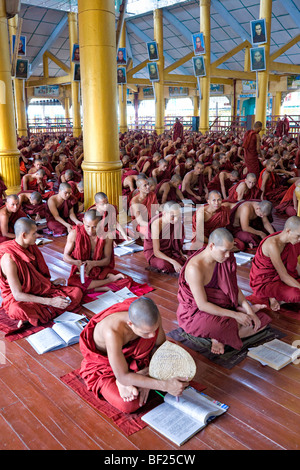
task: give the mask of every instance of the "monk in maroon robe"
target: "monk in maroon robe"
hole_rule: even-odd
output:
[[[228,172],[226,171],[221,171],[216,175],[215,175],[211,181],[207,184],[207,188],[209,192],[213,190],[217,190],[218,192],[222,194],[224,201],[227,197],[228,192],[233,185],[238,181],[239,176],[237,171]]]
[[[46,213],[46,217],[47,225],[48,229],[52,232],[54,236],[61,236],[66,234],[71,231],[73,226],[82,223],[82,222],[78,220],[74,211],[74,207],[77,203],[77,199],[70,193],[72,193],[71,186],[67,183],[61,183],[59,187],[59,192],[51,197],[47,202]]]
[[[17,220],[22,217],[26,217],[25,212],[21,209],[19,200],[18,195],[11,194],[7,198],[5,204],[1,207],[0,212],[0,243],[6,241],[10,240],[15,238],[14,225]]]
[[[262,123],[258,120],[254,125],[254,129],[246,131],[243,142],[244,155],[245,163],[249,173],[254,173],[258,179],[260,171],[259,154],[260,156],[260,138],[259,133],[262,128]]]
[[[152,299],[142,297],[138,299],[128,299],[109,308],[93,316],[81,334],[79,344],[83,359],[81,366],[80,373],[85,382],[87,387],[98,399],[100,395],[121,412],[132,413],[139,409],[147,400],[150,389],[166,391],[175,396],[180,395],[188,383],[185,379],[176,378],[163,381],[148,377],[148,368],[152,354],[166,339],[161,323],[161,318],[158,310]]]
[[[142,178],[137,180],[137,188],[139,192],[131,199],[130,204],[130,212],[134,229],[139,237],[141,234],[144,238],[146,236],[148,227],[149,220],[155,215],[158,208],[158,203],[157,198],[155,192],[150,191],[150,185],[148,180]]]
[[[183,205],[182,201],[184,197],[179,187],[181,186],[182,180],[180,176],[176,174],[174,174],[169,181],[161,181],[156,187],[155,191],[159,204],[163,204],[168,201],[175,201],[182,205]]]
[[[232,202],[238,202],[242,200],[246,201],[253,199],[259,199],[261,196],[261,191],[257,185],[257,179],[254,173],[248,173],[245,179],[243,179],[238,183],[231,187],[228,192],[228,197],[225,201]]]
[[[297,205],[296,200],[294,198],[294,192],[296,187],[296,183],[293,183],[286,191],[283,197],[280,202],[275,208],[276,212],[288,215],[289,217],[297,215]]]
[[[19,326],[24,323],[28,322],[32,325],[36,326],[40,323],[46,323],[67,310],[71,311],[79,307],[82,296],[81,288],[67,287],[59,285],[65,281],[61,279],[54,281],[50,281],[50,273],[40,250],[35,244],[37,236],[37,228],[35,222],[26,217],[18,219],[15,224],[15,228],[16,239],[2,243],[0,246],[0,258],[1,262],[0,281],[0,287],[3,300],[2,306],[9,317],[15,320],[19,320]]]
[[[224,354],[226,344],[237,350],[242,348],[242,338],[250,336],[264,328],[271,320],[266,314],[260,311],[265,305],[255,305],[251,307],[246,300],[242,292],[237,285],[236,262],[232,250],[234,246],[233,236],[224,228],[219,228],[211,234],[207,246],[198,251],[190,257],[180,272],[179,280],[177,317],[179,325],[185,332],[195,337],[210,338],[212,343],[211,351],[215,354]]]
[[[180,272],[181,267],[186,262],[186,257],[183,253],[184,229],[181,218],[180,206],[173,201],[165,203],[162,212],[151,219],[149,223],[147,236],[144,240],[144,254],[150,266],[160,271],[168,273]]]
[[[20,206],[25,213],[36,221],[45,218],[46,214],[46,203],[42,201],[42,197],[40,193],[36,191],[37,192],[25,193],[20,193],[18,194]]]
[[[258,181],[258,185],[262,193],[261,196],[262,199],[266,199],[273,203],[280,201],[285,194],[286,188],[282,188],[278,183],[278,181],[274,172],[276,164],[272,159],[266,160],[266,165],[264,169],[260,173]]]
[[[253,259],[249,278],[251,287],[255,296],[265,302],[269,299],[270,307],[274,310],[280,310],[280,303],[300,303],[300,267],[298,263],[298,258],[300,254],[300,218],[296,216],[291,216],[285,223],[283,230],[272,234],[267,237],[261,242]]]
[[[182,185],[182,190],[183,196],[187,199],[191,199],[195,205],[196,204],[203,203],[208,194],[208,192],[205,181],[204,168],[204,164],[201,162],[197,162],[195,165],[193,170],[186,174],[183,180]]]
[[[173,127],[173,141],[175,142],[179,138],[180,138],[182,142],[183,139],[183,130],[184,132],[183,126],[179,119],[177,118],[176,117],[175,123]]]

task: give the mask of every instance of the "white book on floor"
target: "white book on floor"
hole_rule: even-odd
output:
[[[35,220],[36,224],[39,225],[46,224],[46,218],[42,218],[38,220]]]
[[[35,350],[39,354],[43,354],[47,352],[63,348],[68,346],[79,342],[79,337],[81,332],[83,328],[76,322],[59,322],[54,324],[52,328],[46,328],[38,332],[33,334],[26,339],[29,343]]]
[[[144,415],[141,419],[163,435],[179,446],[183,444],[208,424],[211,420],[227,411],[228,406],[219,402],[196,390],[192,387],[188,387],[179,398],[178,402],[175,397],[167,393],[164,398],[164,403],[156,407]]]
[[[35,244],[39,246],[45,244],[53,242],[54,241],[46,238],[40,237],[42,238],[37,238]]]
[[[254,254],[251,254],[243,252],[236,252],[238,253],[234,253],[234,254],[236,261],[237,265],[240,266],[249,262],[250,261],[254,258]]]
[[[249,348],[248,356],[258,361],[263,365],[267,365],[275,370],[279,370],[297,359],[300,355],[300,350],[297,348],[277,339],[276,339],[253,348]]]
[[[185,205],[194,205],[193,201],[190,199],[182,199],[182,203]]]
[[[83,263],[80,267],[80,280],[83,285],[85,281],[85,266]]]
[[[114,254],[118,256],[121,256],[134,253],[135,252],[143,251],[144,247],[134,243],[133,244],[125,246],[116,246],[114,249]]]
[[[106,292],[98,297],[99,298],[91,302],[83,304],[83,308],[84,307],[96,314],[118,303],[123,302],[126,298],[137,297],[126,287],[121,290],[116,292],[110,291]]]
[[[79,314],[72,312],[66,311],[60,315],[53,320],[55,323],[68,322],[78,322],[83,319],[86,319],[85,315]]]
[[[120,247],[127,246],[131,245],[135,243],[135,240],[134,239],[128,239],[130,240],[125,240],[121,243],[117,245]]]

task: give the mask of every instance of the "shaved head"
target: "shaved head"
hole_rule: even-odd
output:
[[[289,217],[286,221],[284,227],[285,230],[288,229],[292,231],[295,231],[300,229],[300,217],[296,216],[291,216],[293,217]]]
[[[31,232],[34,227],[36,227],[36,225],[35,221],[26,217],[22,217],[17,220],[14,225],[14,230],[16,237],[17,238],[21,236],[24,233],[29,234],[27,233]]]
[[[70,184],[66,183],[68,182],[62,182],[64,183],[60,183],[59,187],[59,191],[71,190],[71,188]]]
[[[87,221],[92,222],[96,220],[99,221],[100,219],[101,218],[97,215],[97,211],[93,209],[89,210],[84,213],[84,221],[87,222]]]
[[[151,327],[155,325],[158,321],[160,316],[159,311],[155,303],[150,299],[146,297],[141,297],[131,303],[128,311],[129,319],[135,326],[140,327],[146,326]]]
[[[273,207],[271,202],[266,200],[264,200],[259,203],[259,205],[260,209],[263,214],[263,215],[267,216],[271,214],[272,210],[272,206]]]
[[[94,199],[96,203],[102,200],[108,199],[107,195],[103,192],[97,192],[94,197]]]
[[[218,228],[211,233],[208,240],[208,244],[212,243],[216,246],[220,246],[224,245],[225,241],[230,243],[234,242],[234,238],[233,236],[227,229],[223,228]]]
[[[16,194],[10,194],[12,195],[8,195],[6,199],[7,203],[9,201],[19,201],[18,195]]]

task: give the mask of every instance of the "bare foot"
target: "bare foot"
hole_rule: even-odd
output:
[[[276,311],[280,310],[280,303],[274,298],[269,298],[269,302],[271,310]]]
[[[211,351],[212,353],[217,354],[224,354],[224,345],[215,339],[212,339],[211,342],[212,342]]]
[[[138,397],[139,393],[138,389],[134,386],[125,386],[121,384],[116,379],[116,384],[118,388],[120,395],[123,400],[127,402],[135,400]]]

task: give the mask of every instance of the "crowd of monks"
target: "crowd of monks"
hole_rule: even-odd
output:
[[[262,124],[257,121],[251,130],[237,132],[186,132],[177,118],[172,130],[161,135],[138,130],[127,132],[119,135],[122,193],[119,209],[110,203],[105,193],[99,188],[93,205],[84,211],[84,191],[82,165],[84,155],[82,138],[41,135],[17,139],[20,156],[21,193],[7,195],[4,183],[0,181],[1,204],[0,211],[0,287],[4,312],[22,327],[47,323],[64,311],[79,311],[86,293],[112,291],[127,287],[138,295],[93,316],[81,334],[80,345],[83,359],[80,372],[89,390],[102,396],[121,411],[133,412],[145,403],[150,389],[166,391],[178,397],[188,384],[187,378],[179,377],[164,381],[149,377],[148,368],[151,355],[166,339],[159,311],[154,302],[143,295],[142,287],[130,277],[115,269],[114,247],[121,242],[133,240],[141,245],[149,270],[178,277],[178,325],[189,335],[211,339],[211,353],[219,355],[228,347],[240,350],[243,339],[260,331],[271,323],[271,317],[264,312],[266,307],[279,313],[282,303],[300,303],[300,267],[297,262],[300,251],[300,218],[297,214],[300,195],[300,141],[289,135],[287,126],[284,135],[260,135]],[[66,236],[63,259],[71,268],[69,278],[51,280],[50,271],[35,240],[43,234],[54,237]],[[252,304],[246,299],[237,283],[236,251],[249,251],[255,254],[250,270],[250,286],[258,303]],[[283,230],[276,232],[272,224],[276,212],[286,219]],[[188,204],[192,209],[191,226],[186,228],[185,210]],[[120,224],[119,211],[128,213],[127,224]],[[188,244],[185,237],[190,227],[192,236]]]

